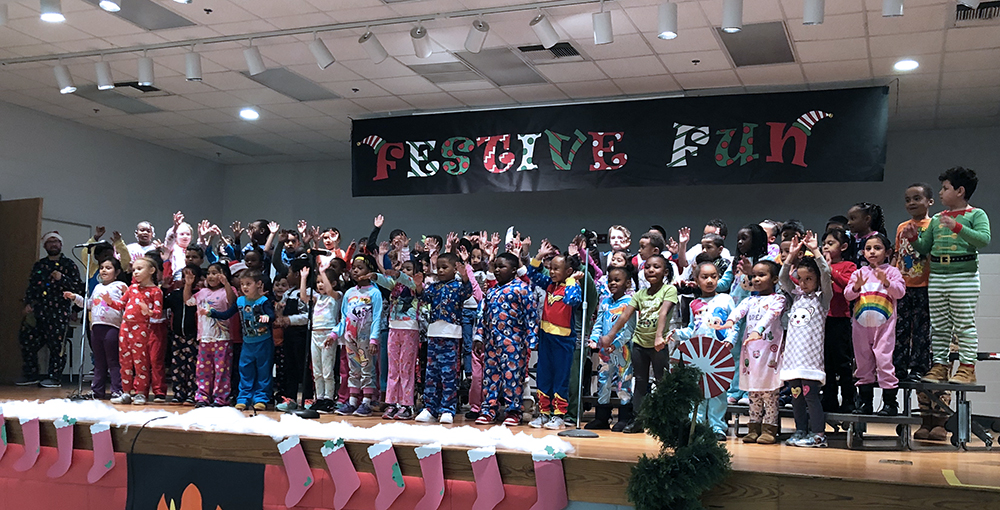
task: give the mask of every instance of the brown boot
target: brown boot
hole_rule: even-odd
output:
[[[920,428],[913,433],[913,438],[919,440],[927,440],[929,437],[929,435],[934,426],[934,417],[928,414],[922,416],[922,422]]]
[[[939,441],[944,441],[948,439],[948,432],[944,426],[948,419],[948,417],[942,416],[934,416],[931,421],[933,425],[928,435],[928,440]]]
[[[948,381],[951,367],[951,363],[947,364],[935,363],[931,368],[921,379],[922,382],[933,383],[944,383]]]
[[[960,364],[954,376],[953,376],[947,381],[952,384],[965,384],[970,385],[976,383],[975,364]]]
[[[757,439],[757,444],[773,444],[776,442],[776,438],[779,432],[779,429],[777,425],[767,424],[762,424],[762,431],[760,435]]]
[[[748,423],[748,433],[741,439],[745,443],[756,443],[761,434],[762,427],[762,423]]]

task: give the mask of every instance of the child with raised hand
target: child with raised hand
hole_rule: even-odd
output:
[[[496,286],[488,290],[482,308],[482,315],[474,341],[474,349],[484,354],[483,398],[476,424],[487,425],[494,422],[502,406],[506,403],[506,412],[503,424],[507,426],[516,426],[520,424],[523,411],[523,390],[530,350],[536,345],[538,321],[534,296],[530,286],[516,277],[519,261],[518,257],[510,253],[501,253],[493,260],[493,273],[496,279]]]
[[[786,304],[784,294],[775,292],[780,270],[779,265],[771,260],[760,260],[751,269],[751,283],[754,293],[738,304],[724,324],[710,326],[716,329],[729,329],[741,320],[746,319],[746,331],[742,342],[739,386],[741,390],[749,392],[750,414],[749,432],[742,441],[748,443],[774,444],[779,431],[778,396],[782,384],[779,375],[783,352],[782,348],[783,332],[781,324],[781,316]]]
[[[713,330],[710,325],[723,323],[730,315],[735,306],[731,295],[717,292],[717,284],[721,273],[712,261],[703,261],[694,266],[693,277],[701,294],[690,303],[691,314],[688,327],[672,330],[667,338],[668,342],[687,342],[692,338],[705,336],[734,345],[736,329],[730,329],[726,332]],[[724,393],[708,400],[705,406],[699,406],[697,419],[703,422],[705,415],[718,440],[722,441],[726,439],[727,426],[725,422],[725,414],[727,410],[727,397]],[[697,257],[703,260],[709,256],[704,251]]]
[[[274,320],[275,314],[273,302],[265,295],[264,286],[265,277],[259,272],[247,270],[240,275],[240,284],[243,295],[236,298],[234,303],[226,311],[199,309],[199,314],[206,315],[214,319],[228,319],[239,313],[241,317],[243,346],[240,352],[239,365],[239,392],[237,398],[236,409],[241,411],[252,405],[255,411],[265,410],[271,398],[271,382],[273,367],[273,341],[271,333],[271,324]]]
[[[825,412],[853,412],[854,408],[856,391],[853,378],[853,364],[854,360],[852,336],[851,310],[848,302],[844,297],[844,290],[857,267],[854,262],[844,258],[850,255],[850,238],[844,229],[833,227],[823,235],[822,254],[831,269],[831,279],[833,293],[826,321],[824,344],[824,369],[827,381],[823,387],[822,405]],[[842,402],[838,400],[838,387]]]
[[[894,416],[898,414],[897,387],[898,382],[892,360],[895,343],[896,303],[906,292],[905,284],[899,271],[888,263],[891,252],[891,243],[882,232],[874,232],[864,241],[864,257],[867,263],[853,273],[844,293],[845,300],[854,301],[852,335],[856,364],[855,377],[857,381],[859,406],[854,412],[858,414],[873,414],[874,389],[877,383],[882,389],[884,407],[878,414],[885,416]]]
[[[825,418],[820,399],[820,389],[825,382],[824,351],[824,330],[827,314],[833,294],[830,266],[824,257],[819,256],[818,240],[811,231],[807,231],[803,240],[796,235],[791,240],[789,256],[783,263],[779,277],[783,291],[794,297],[790,307],[784,352],[780,373],[780,379],[790,384],[796,431],[786,444],[803,447],[827,447],[825,432]],[[792,281],[791,274],[794,269],[798,283]],[[805,249],[813,256],[804,256]]]
[[[122,393],[120,398],[111,400],[116,404],[126,404],[145,405],[148,397],[151,378],[149,354],[153,326],[152,321],[162,318],[163,295],[156,282],[156,261],[147,255],[133,262],[133,283],[123,295],[121,301],[108,303],[111,307],[123,311],[123,318],[119,338],[119,353],[122,381]]]
[[[544,290],[545,296],[538,336],[538,361],[536,365],[539,415],[528,424],[534,428],[546,427],[555,431],[565,426],[564,417],[568,410],[569,383],[573,354],[577,339],[577,319],[582,301],[582,289],[573,276],[579,263],[572,258],[559,254],[550,242],[546,239],[541,242],[536,257],[530,261],[527,272],[533,287]],[[547,271],[542,267],[544,259],[552,257]]]
[[[124,295],[128,289],[128,285],[121,280],[122,267],[119,261],[112,257],[101,262],[97,272],[100,282],[92,289],[90,299],[86,300],[80,295],[67,290],[63,294],[64,298],[73,300],[74,305],[88,308],[91,327],[90,342],[93,354],[94,376],[91,387],[95,398],[100,399],[106,398],[106,386],[110,379],[111,398],[120,402],[122,394],[121,369],[119,358],[119,334],[122,321],[122,313],[115,303],[122,303]]]
[[[195,290],[195,280],[186,278],[183,293],[186,304],[196,306],[198,310],[197,336],[198,350],[195,377],[197,388],[194,398],[196,407],[217,406],[226,406],[231,389],[232,346],[229,321],[212,318],[201,311],[225,311],[236,301],[236,293],[230,283],[231,276],[228,264],[217,262],[209,266],[205,279],[205,287]]]
[[[644,276],[650,287],[639,290],[633,295],[631,301],[608,332],[600,337],[601,347],[608,347],[612,345],[617,334],[624,328],[632,314],[638,312],[638,317],[632,339],[632,360],[635,385],[632,401],[634,415],[638,415],[644,397],[649,391],[649,377],[651,368],[655,380],[661,379],[669,360],[669,349],[664,334],[667,329],[673,307],[678,301],[676,288],[667,282],[673,277],[671,267],[664,256],[655,254],[645,260]],[[642,423],[634,417],[623,429],[623,433],[638,433],[644,430]]]
[[[983,210],[968,204],[978,185],[978,178],[973,170],[961,167],[945,170],[938,178],[941,183],[939,198],[947,210],[935,215],[927,229],[920,234],[913,225],[903,232],[919,253],[928,254],[930,259],[930,272],[928,286],[928,296],[930,305],[931,339],[933,366],[922,380],[929,382],[948,382],[956,384],[974,384],[978,345],[975,317],[980,290],[980,280],[978,262],[978,250],[988,245],[991,239],[989,218]],[[954,376],[950,377],[949,345],[953,335],[957,338],[960,365]]]
[[[375,391],[375,365],[378,353],[380,332],[379,319],[382,313],[383,302],[381,292],[372,282],[376,277],[378,264],[372,255],[362,254],[353,257],[351,264],[350,274],[356,286],[347,290],[342,298],[340,323],[334,328],[330,335],[334,341],[338,341],[346,348],[349,365],[348,387],[350,396],[348,402],[339,406],[335,412],[340,415],[370,416],[372,396]]]
[[[388,373],[386,393],[386,401],[388,405],[382,417],[384,419],[409,420],[414,418],[416,366],[418,353],[420,348],[420,329],[418,321],[418,299],[416,295],[416,281],[423,281],[423,272],[416,270],[414,261],[408,260],[400,264],[400,270],[388,269],[382,274],[376,274],[376,281],[378,285],[390,291],[389,304],[389,332],[387,345],[388,357]]]
[[[182,271],[184,278],[182,287],[167,294],[164,299],[164,309],[170,312],[170,376],[174,396],[169,402],[174,405],[195,405],[196,385],[196,370],[198,351],[197,324],[198,320],[197,309],[194,303],[188,304],[184,296],[184,288],[190,284],[195,288],[201,286],[203,272],[200,265],[189,263]]]
[[[586,429],[612,429],[616,432],[621,432],[632,419],[631,390],[632,385],[631,342],[636,322],[634,311],[629,319],[613,340],[611,345],[600,349],[602,364],[598,382],[598,403],[595,415],[595,420],[588,423]],[[624,266],[611,266],[603,277],[609,295],[602,299],[599,306],[596,320],[590,336],[591,348],[597,347],[605,331],[610,331],[620,316],[628,307],[632,300],[632,275],[630,270]],[[610,424],[612,408],[610,401],[611,391],[615,391],[620,401],[617,424],[612,428]]]
[[[860,202],[851,207],[848,212],[848,229],[851,236],[852,246],[852,258],[859,267],[869,264],[864,254],[866,241],[870,236],[879,233],[888,238],[883,212],[880,206],[874,203]]]
[[[307,303],[312,302],[312,334],[310,346],[312,370],[316,399],[311,409],[327,413],[335,411],[334,395],[336,390],[334,372],[337,359],[334,342],[330,335],[335,327],[340,321],[340,312],[342,295],[332,283],[336,278],[336,272],[329,268],[325,271],[319,271],[315,291],[307,286],[311,268],[305,266],[300,273],[300,295]]]
[[[194,232],[192,226],[184,221],[185,216],[180,210],[173,214],[173,225],[164,236],[164,245],[167,251],[164,261],[165,265],[169,264],[169,268],[165,268],[168,272],[164,277],[164,285],[170,285],[174,282],[180,283],[183,278],[182,271],[186,264],[185,257],[187,248],[191,244]]]
[[[458,404],[458,380],[461,367],[459,354],[462,340],[462,324],[461,315],[463,302],[473,294],[473,288],[469,280],[470,270],[454,253],[443,253],[437,257],[436,281],[428,284],[417,282],[416,290],[420,295],[420,301],[430,305],[430,314],[427,332],[428,351],[423,404],[424,408],[416,418],[417,422],[429,422],[435,419],[444,424],[453,423]]]

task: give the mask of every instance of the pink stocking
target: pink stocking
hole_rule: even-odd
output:
[[[98,481],[109,471],[114,467],[114,452],[109,424],[105,423],[97,423],[89,427],[92,435],[94,463],[88,474],[88,483],[92,484]]]
[[[311,470],[300,443],[299,436],[291,436],[277,445],[282,458],[289,484],[289,488],[285,498],[285,507],[292,507],[298,504],[307,491],[314,483]]]
[[[19,472],[23,472],[33,467],[40,452],[39,422],[37,418],[31,419],[20,418],[20,422],[24,439],[24,452],[22,456],[14,465],[14,469]]]
[[[496,458],[495,446],[468,450],[468,454],[474,475],[477,497],[471,510],[492,510],[503,500],[505,493]]]
[[[334,502],[334,510],[342,510],[360,486],[360,479],[351,459],[344,445],[343,438],[336,441],[328,440],[320,450],[325,459],[335,487]]]
[[[560,452],[556,452],[550,447],[546,447],[546,451],[534,452],[532,455],[534,466],[537,491],[537,500],[530,510],[563,510],[568,504],[568,499],[562,459],[566,455]]]
[[[374,466],[379,489],[375,502],[375,510],[386,510],[399,496],[404,491],[405,485],[391,441],[387,440],[373,445],[367,449]]]
[[[51,478],[57,478],[63,476],[69,468],[72,460],[74,437],[74,426],[77,420],[64,415],[63,417],[54,421],[57,433],[58,459],[48,470],[47,476]]]
[[[445,490],[441,450],[441,445],[436,443],[415,448],[416,454],[419,460],[425,489],[424,497],[415,505],[415,510],[437,510],[441,503]]]

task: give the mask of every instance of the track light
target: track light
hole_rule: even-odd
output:
[[[252,45],[252,39],[250,42],[251,46],[243,50],[249,73],[252,76],[262,73],[267,69],[258,48]]]
[[[678,25],[677,6],[675,3],[664,3],[659,5],[658,16],[658,38],[666,40],[677,38]]]
[[[464,47],[468,51],[472,53],[478,53],[481,51],[490,28],[488,23],[476,18],[473,22],[466,39]]]
[[[103,10],[110,12],[119,12],[121,9],[121,0],[100,0],[99,5]]]
[[[600,6],[602,11],[592,14],[594,41],[595,45],[608,44],[613,42],[613,32],[611,11],[604,11],[604,0],[601,0]]]
[[[883,0],[882,5],[882,17],[896,17],[903,16],[903,0]]]
[[[59,64],[54,67],[54,72],[59,90],[61,94],[67,94],[75,92],[77,89],[74,84],[72,77],[67,66]]]
[[[48,22],[62,22],[66,20],[61,10],[61,0],[40,0],[40,20]]]
[[[825,0],[803,0],[803,25],[815,25],[822,24],[824,20]]]
[[[200,54],[195,52],[193,48],[185,56],[186,81],[195,81],[199,82],[202,81],[202,71]]]
[[[138,85],[143,86],[152,86],[154,81],[154,64],[152,58],[144,56],[138,60]]]
[[[114,89],[115,86],[111,70],[110,63],[102,60],[96,63],[95,67],[97,78],[97,86],[98,90],[107,90]]]
[[[174,0],[174,2],[182,4],[191,4],[192,2],[192,0]]]
[[[8,4],[0,4],[0,26],[6,26],[8,19]]]
[[[369,30],[360,37],[358,41],[371,59],[376,65],[382,62],[389,56],[385,49],[379,41],[375,34]]]
[[[723,15],[722,30],[727,33],[735,33],[741,31],[742,27],[743,11],[743,0],[723,0]]]
[[[335,59],[325,43],[316,36],[313,41],[309,45],[309,49],[316,61],[320,69],[326,69],[335,62]]]
[[[545,16],[546,15],[540,13],[532,19],[529,25],[539,39],[543,47],[549,49],[556,45],[559,41],[559,37],[551,23]]]
[[[428,58],[432,53],[431,43],[426,29],[421,25],[420,25],[411,29],[410,35],[416,57],[421,58]]]

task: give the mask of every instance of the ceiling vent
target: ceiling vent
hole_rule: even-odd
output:
[[[150,0],[129,0],[121,3],[121,9],[111,14],[134,24],[148,31],[193,26],[197,24]],[[98,7],[100,0],[83,0]]]
[[[279,93],[301,102],[332,99],[339,99],[340,97],[322,86],[284,68],[272,68],[252,76],[248,70],[240,73],[254,81]]]
[[[545,79],[523,60],[520,55],[507,48],[484,49],[478,53],[463,51],[453,53],[471,68],[498,86],[504,86],[547,83]]]
[[[85,98],[105,106],[113,108],[129,114],[136,114],[153,113],[162,111],[161,109],[143,101],[132,97],[128,95],[120,93],[118,88],[111,90],[107,90],[99,91],[94,84],[79,86],[74,95]],[[124,86],[126,84],[118,84],[124,89],[129,88]]]
[[[1000,1],[981,2],[978,7],[974,9],[966,6],[960,3],[956,5],[955,24],[960,26],[973,25],[996,24],[1000,21]]]
[[[433,83],[447,83],[477,81],[485,81],[484,77],[479,74],[471,68],[467,63],[461,62],[449,62],[429,64],[423,64],[407,65],[411,70]]]
[[[583,61],[584,58],[577,49],[567,42],[559,42],[551,48],[547,49],[540,45],[519,46],[518,49],[524,57],[534,64],[546,64],[560,62],[572,62]]]
[[[138,82],[115,82],[115,92],[124,96],[135,98],[163,97],[172,95],[171,93],[153,86],[147,86],[139,85]]]
[[[744,25],[741,31],[734,33],[726,33],[720,28],[716,28],[720,38],[733,62],[737,67],[778,64],[795,62],[783,21],[763,23]]]

